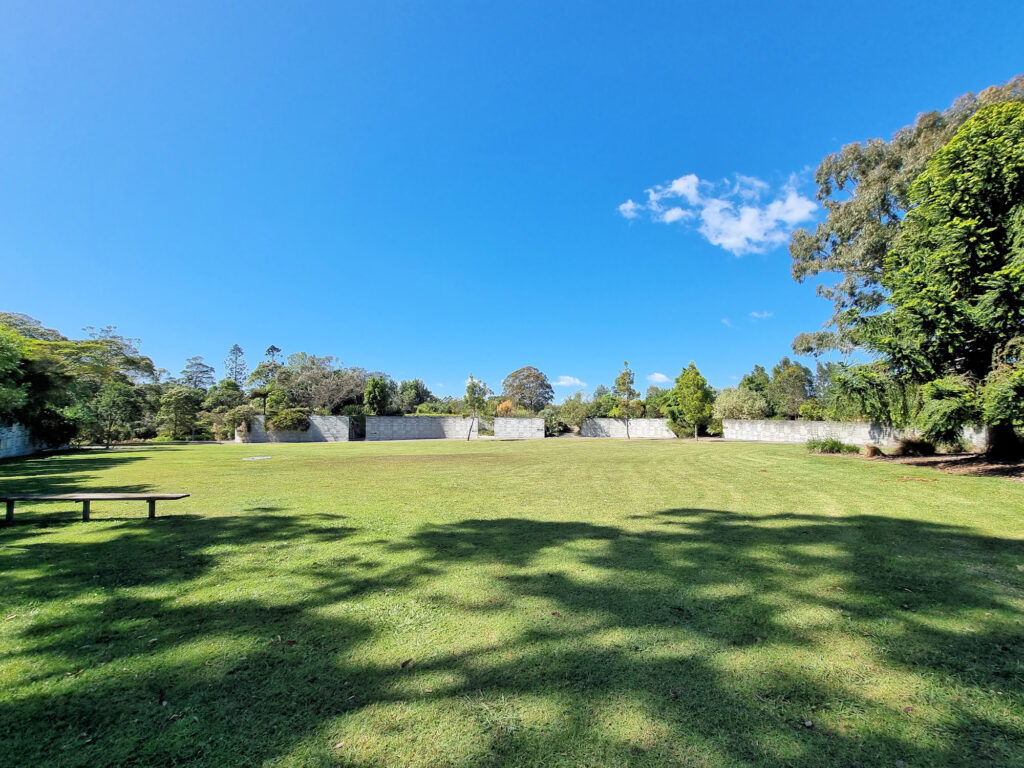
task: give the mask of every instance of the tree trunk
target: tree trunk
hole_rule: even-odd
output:
[[[1008,459],[1019,458],[1024,451],[1020,441],[1011,423],[989,425],[989,436],[986,454],[989,458],[998,459]]]
[[[471,440],[472,429],[474,422],[476,418],[476,414],[475,413],[471,416],[469,428],[467,435],[467,441]]]
[[[627,440],[630,439],[629,424],[629,419],[627,416],[624,420],[625,422],[625,426],[627,438]]]

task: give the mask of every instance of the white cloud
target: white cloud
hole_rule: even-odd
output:
[[[727,318],[722,318],[721,321],[726,327],[732,328],[733,326],[732,322]]]
[[[618,210],[622,216],[628,219],[635,219],[643,208],[644,207],[630,199],[618,206]]]
[[[762,252],[784,243],[797,225],[812,218],[817,207],[814,201],[801,195],[797,190],[794,176],[775,193],[768,183],[758,178],[737,174],[731,182],[714,183],[702,180],[692,173],[647,190],[647,204],[641,204],[629,199],[617,208],[626,219],[634,219],[646,212],[653,221],[669,224],[690,220],[700,221],[696,229],[711,243],[739,256],[748,253]]]
[[[553,383],[554,386],[563,387],[585,387],[586,383],[575,377],[571,376],[561,375]]]
[[[750,316],[756,320],[766,319],[773,316],[773,312],[767,311],[760,311],[762,312],[755,311],[750,312]]]
[[[681,207],[674,207],[665,211],[658,216],[659,220],[664,223],[673,223],[685,219],[694,217],[694,213],[691,211],[682,209]]]
[[[645,377],[649,383],[656,384],[661,384],[670,382],[672,380],[664,374],[656,372]]]

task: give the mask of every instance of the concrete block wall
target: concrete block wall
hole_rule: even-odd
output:
[[[305,431],[291,431],[269,432],[264,429],[264,416],[257,416],[247,434],[236,430],[235,441],[247,443],[288,442],[341,442],[353,439],[354,425],[348,416],[328,416],[310,415],[310,428]]]
[[[494,417],[494,437],[501,439],[541,439],[545,437],[544,418],[500,417]]]
[[[0,458],[5,458],[29,455],[48,447],[34,440],[27,428],[20,424],[14,423],[6,426],[0,425]]]
[[[366,416],[366,441],[417,439],[467,439],[467,433],[472,440],[478,438],[478,424],[472,418],[436,416]]]
[[[627,435],[625,419],[593,417],[585,419],[581,427],[580,433],[581,437],[605,437],[626,439]],[[668,426],[668,419],[662,418],[629,419],[629,437],[633,439],[675,439],[676,435]]]
[[[729,440],[786,443],[804,443],[812,439],[836,438],[848,444],[861,446],[874,445],[884,449],[893,449],[904,437],[917,437],[915,430],[900,430],[889,426],[867,422],[845,422],[790,420],[728,420],[723,420],[723,436]],[[975,450],[982,451],[988,446],[988,435],[985,427],[969,427],[964,430],[964,441]]]

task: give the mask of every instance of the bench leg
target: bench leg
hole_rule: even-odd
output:
[[[156,516],[156,500],[150,499],[148,502],[148,515],[149,519],[154,519]]]
[[[81,503],[83,504],[82,511],[82,518],[83,522],[88,522],[90,519],[90,507],[91,501],[86,500]]]
[[[10,524],[13,522],[15,502],[12,500],[8,500],[6,503],[5,524]]]

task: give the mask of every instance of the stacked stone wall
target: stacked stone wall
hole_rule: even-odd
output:
[[[15,423],[5,426],[0,425],[0,458],[7,458],[28,455],[43,450],[47,447],[34,439],[28,429],[20,424]]]
[[[494,417],[494,437],[500,439],[541,439],[545,437],[544,418],[498,417]]]
[[[643,419],[630,419],[628,427],[628,437],[632,439],[674,439],[678,436],[668,427],[668,419],[647,418]],[[592,417],[584,420],[580,432],[581,437],[627,438],[626,420],[614,418]]]
[[[476,439],[478,435],[478,425],[474,419],[461,417],[431,416],[366,416],[366,441],[373,441],[416,439],[468,439]]]
[[[247,443],[296,442],[342,442],[352,440],[357,427],[348,416],[330,416],[310,415],[310,427],[305,431],[267,431],[264,427],[264,416],[257,416],[248,432],[236,431],[235,441]]]
[[[786,443],[805,443],[809,440],[835,438],[848,444],[861,446],[874,445],[884,449],[894,449],[901,439],[919,437],[915,430],[901,430],[889,426],[867,422],[848,422],[789,420],[728,420],[723,421],[723,436],[729,440]],[[974,450],[984,451],[988,443],[988,433],[984,427],[969,427],[964,429],[963,438],[965,443]]]

